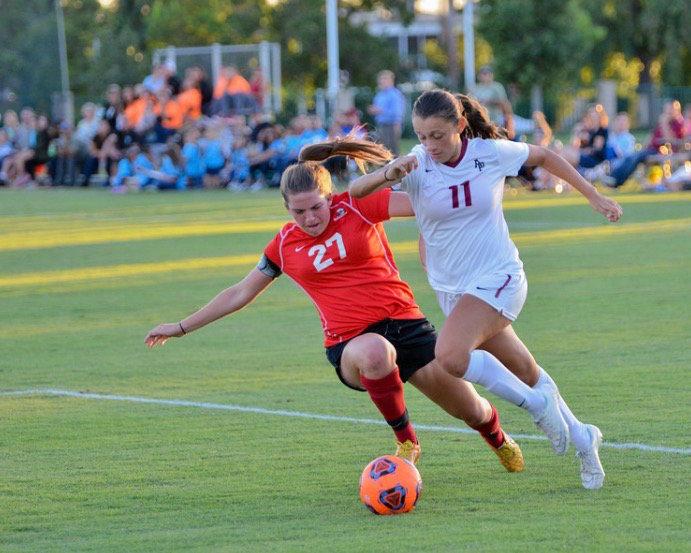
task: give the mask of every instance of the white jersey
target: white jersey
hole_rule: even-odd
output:
[[[502,207],[505,176],[515,176],[527,158],[529,152],[527,144],[501,140],[479,139],[463,140],[460,161],[453,167],[436,162],[428,155],[424,146],[418,145],[411,151],[419,160],[418,168],[403,179],[402,187],[409,195],[416,214],[417,223],[426,246],[428,279],[433,289],[437,291],[460,294],[481,277],[494,274],[521,274],[523,266],[515,246],[510,238]]]

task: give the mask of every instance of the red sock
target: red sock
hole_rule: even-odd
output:
[[[492,414],[488,422],[479,425],[473,428],[478,431],[488,444],[496,449],[502,446],[504,442],[504,434],[501,426],[498,412],[494,406],[490,404],[492,409]]]
[[[360,381],[369,394],[372,400],[393,430],[399,443],[410,439],[413,443],[418,443],[414,428],[409,420],[404,398],[403,383],[400,378],[397,366],[391,373],[380,379],[368,379],[360,374]]]

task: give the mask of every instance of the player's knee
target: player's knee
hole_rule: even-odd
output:
[[[377,335],[363,335],[358,338],[358,343],[353,345],[353,350],[349,352],[349,356],[357,368],[361,375],[371,379],[376,379],[383,378],[393,370],[395,366],[396,352],[392,345],[382,337]]]
[[[435,351],[436,359],[443,370],[455,377],[462,378],[467,370],[470,359],[470,352],[456,349],[450,349],[438,346]]]

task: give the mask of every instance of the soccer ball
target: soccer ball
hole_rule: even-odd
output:
[[[364,469],[360,478],[360,499],[364,505],[374,513],[381,515],[390,515],[406,513],[414,509],[419,498],[422,486],[422,481],[419,473],[415,466],[407,460],[391,455],[386,455],[377,458],[370,462]]]

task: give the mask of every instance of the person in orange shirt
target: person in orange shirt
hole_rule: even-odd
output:
[[[183,91],[178,95],[177,100],[185,120],[196,120],[200,118],[202,114],[202,95],[200,91],[195,85],[194,81],[190,78],[186,78],[183,82]]]
[[[218,100],[225,95],[244,94],[251,94],[252,91],[249,82],[241,75],[236,67],[231,65],[223,67],[214,87],[213,97]]]

